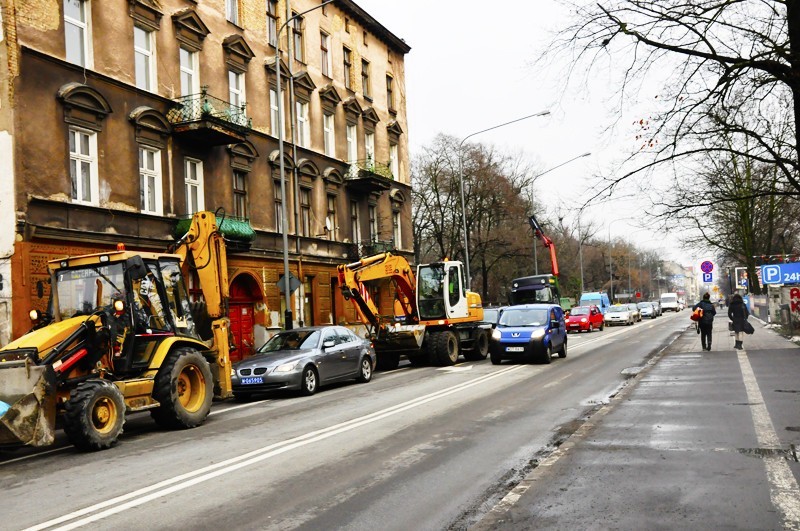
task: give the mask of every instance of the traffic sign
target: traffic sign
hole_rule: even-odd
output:
[[[713,262],[706,260],[701,263],[700,268],[703,273],[712,273],[714,266]]]
[[[713,282],[713,274],[709,272],[704,272],[702,277],[703,279],[703,283],[709,283]]]
[[[289,292],[292,293],[301,285],[300,280],[291,273],[289,275]],[[276,285],[278,286],[281,293],[285,293],[286,287],[285,276],[281,275]]]
[[[800,284],[800,263],[795,262],[793,263],[786,263],[766,265],[761,266],[761,276],[763,284]]]

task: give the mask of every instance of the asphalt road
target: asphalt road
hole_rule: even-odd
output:
[[[188,431],[159,431],[146,414],[129,417],[120,443],[109,451],[82,454],[66,446],[61,436],[53,449],[0,454],[0,529],[162,529],[184,527],[199,529],[463,529],[475,522],[505,496],[512,487],[580,425],[581,421],[615,394],[635,370],[687,328],[685,314],[671,314],[634,325],[569,336],[568,357],[546,365],[463,363],[451,368],[404,368],[376,375],[369,384],[347,384],[323,389],[316,396],[277,395],[245,404],[217,403],[205,425]]]

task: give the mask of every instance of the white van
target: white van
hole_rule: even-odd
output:
[[[663,312],[669,311],[673,311],[677,312],[681,309],[679,304],[678,297],[677,293],[663,293],[660,298],[661,306]]]

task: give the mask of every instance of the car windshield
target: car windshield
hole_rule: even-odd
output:
[[[321,334],[319,330],[297,330],[295,331],[287,331],[276,334],[266,343],[258,349],[257,353],[264,353],[289,350],[294,350],[316,348],[319,342]]]
[[[589,312],[589,308],[581,307],[575,307],[570,310],[570,315],[575,316],[587,315],[591,312]]]
[[[662,297],[662,302],[670,303],[674,303],[677,302],[677,298],[675,297]]]
[[[500,318],[499,325],[512,327],[517,326],[540,326],[547,323],[548,315],[548,309],[511,309],[505,310]]]
[[[652,307],[651,306],[651,304],[646,302],[640,302],[642,303],[638,303],[638,308],[644,309]]]
[[[638,308],[639,307],[635,304],[631,304],[627,305],[629,309],[633,310],[637,310]]]
[[[608,312],[613,313],[620,313],[627,312],[628,308],[620,306],[613,306],[608,309]]]

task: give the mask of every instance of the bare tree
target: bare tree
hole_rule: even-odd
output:
[[[632,155],[633,168],[609,177],[600,194],[610,194],[619,183],[633,176],[649,174],[654,168],[667,164],[693,164],[710,152],[724,158],[735,157],[776,166],[780,187],[752,189],[749,194],[754,197],[777,194],[800,195],[798,175],[798,129],[800,118],[800,0],[698,0],[692,1],[604,0],[590,4],[565,1],[575,12],[576,20],[547,53],[561,55],[572,52],[575,59],[571,72],[589,72],[605,63],[623,61],[618,102],[621,107],[634,100],[641,81],[649,76],[668,79],[657,114],[640,122],[640,150]],[[733,140],[725,143],[708,141],[722,135]],[[787,139],[787,127],[793,132]]]

